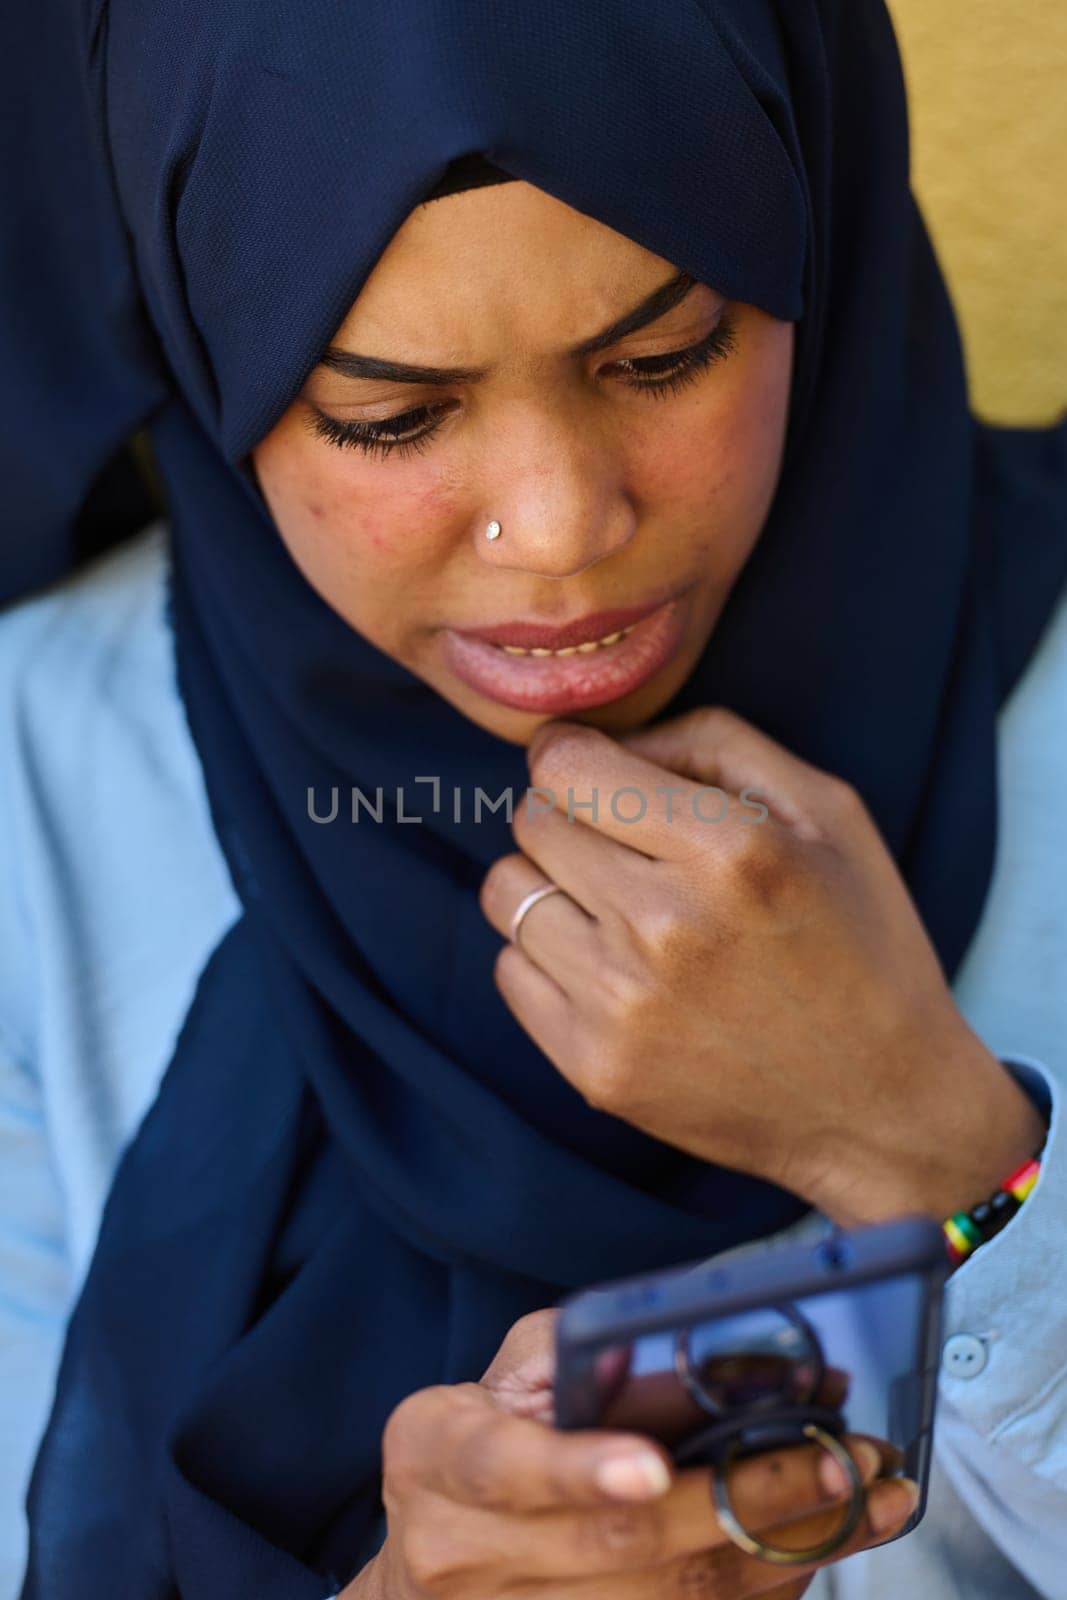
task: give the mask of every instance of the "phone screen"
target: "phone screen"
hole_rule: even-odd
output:
[[[927,1289],[921,1273],[905,1273],[720,1316],[618,1342],[589,1346],[582,1352],[583,1384],[599,1426],[642,1431],[663,1441],[683,1466],[717,1421],[749,1418],[757,1440],[761,1418],[812,1405],[841,1419],[841,1431],[865,1433],[889,1440],[901,1452],[900,1470],[924,1485],[935,1380]]]

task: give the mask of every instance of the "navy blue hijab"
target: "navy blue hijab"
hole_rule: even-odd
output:
[[[379,1434],[391,1407],[417,1386],[479,1377],[512,1321],[578,1285],[713,1252],[768,1232],[800,1214],[798,1201],[771,1186],[699,1163],[586,1106],[511,1019],[490,978],[498,940],[476,906],[488,864],[514,847],[503,811],[455,820],[450,791],[523,792],[524,752],[480,729],[347,626],[303,579],[279,539],[246,464],[249,450],[283,413],[399,224],[459,157],[475,152],[611,226],[729,296],[800,324],[785,471],[766,527],[702,659],[666,714],[700,703],[728,703],[793,750],[857,783],[890,844],[950,975],[968,947],[988,885],[995,839],[995,713],[1033,651],[1065,577],[1064,434],[994,433],[969,417],[957,331],[928,239],[909,193],[905,103],[895,45],[881,0],[358,0],[37,0],[7,11],[5,108],[24,128],[17,168],[4,172],[2,291],[18,316],[3,404],[6,594],[68,571],[89,489],[134,428],[149,427],[174,529],[171,604],[181,693],[242,912],[205,966],[157,1099],[121,1162],[66,1344],[53,1411],[33,1475],[27,1600],[319,1600],[351,1578],[380,1541]],[[314,825],[306,795],[384,791],[383,823]],[[419,826],[398,824],[389,798],[427,773],[440,776],[443,804]]]

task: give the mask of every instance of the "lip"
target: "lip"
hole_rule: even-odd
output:
[[[637,606],[610,609],[584,615],[562,625],[555,626],[545,623],[519,620],[481,628],[451,631],[498,646],[506,645],[524,648],[546,648],[554,650],[591,642],[632,625],[663,606],[666,601],[659,599]]]
[[[633,630],[617,643],[586,653],[560,657],[525,657],[509,655],[497,645],[514,641],[522,648],[539,647],[524,641],[532,634],[538,638],[553,637],[552,631],[531,623],[477,631],[443,629],[439,635],[447,667],[467,685],[491,699],[520,711],[559,715],[612,702],[634,692],[663,668],[676,652],[684,635],[687,607],[685,594],[651,607],[632,608],[627,615],[638,620],[620,624]],[[541,648],[565,648],[569,644],[586,642],[619,629],[611,624],[623,612],[601,612],[554,631],[562,643]],[[516,637],[519,626],[529,628],[525,637]],[[498,644],[484,637],[491,633]]]

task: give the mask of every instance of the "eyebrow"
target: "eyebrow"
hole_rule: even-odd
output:
[[[442,386],[478,382],[487,375],[489,368],[443,367],[418,366],[364,355],[331,346],[323,353],[319,364],[346,377]],[[605,328],[574,346],[567,353],[573,356],[587,355],[608,347],[660,318],[683,301],[697,281],[685,272],[679,272],[651,292],[636,306]]]

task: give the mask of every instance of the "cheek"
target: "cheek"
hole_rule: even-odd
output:
[[[338,584],[358,579],[362,587],[410,579],[421,568],[435,568],[455,539],[458,514],[457,497],[419,457],[395,462],[332,449],[308,438],[302,428],[283,423],[256,448],[253,458],[260,485],[282,539],[300,570],[334,603]]]
[[[772,500],[782,459],[789,394],[789,345],[783,335],[775,347],[759,349],[718,387],[714,375],[704,387],[687,392],[679,405],[668,403],[635,433],[630,458],[631,480],[649,518],[691,528],[698,543],[727,556],[734,550],[749,550],[763,525]]]

